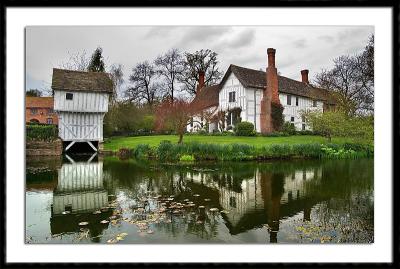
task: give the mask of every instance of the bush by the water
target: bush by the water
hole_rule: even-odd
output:
[[[235,127],[235,131],[236,135],[241,136],[255,136],[256,134],[255,129],[254,131],[254,126],[251,122],[243,121],[244,122],[239,122]]]
[[[52,125],[32,124],[27,124],[26,127],[26,136],[28,140],[35,140],[52,141],[58,138],[58,129],[56,125]]]
[[[373,146],[360,144],[327,144],[325,145],[316,143],[314,144],[283,144],[267,145],[259,148],[246,144],[213,144],[193,142],[191,143],[176,144],[169,141],[162,141],[157,147],[153,148],[147,145],[138,145],[133,151],[133,155],[138,158],[154,158],[163,161],[177,161],[208,160],[229,161],[252,160],[275,159],[298,158],[326,158],[330,159],[345,158],[350,158],[373,157],[374,151]]]
[[[182,162],[190,162],[195,160],[194,156],[192,155],[182,155],[179,160]]]

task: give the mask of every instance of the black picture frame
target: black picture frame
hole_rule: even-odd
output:
[[[19,0],[6,0],[1,2],[1,32],[2,36],[1,49],[1,62],[2,66],[1,79],[1,100],[2,114],[0,118],[1,126],[1,138],[0,151],[2,155],[0,170],[3,178],[0,188],[3,192],[1,198],[1,242],[3,249],[1,256],[1,268],[8,268],[97,268],[101,267],[110,268],[168,268],[187,267],[206,268],[210,267],[229,268],[256,267],[289,268],[308,268],[312,267],[333,268],[396,268],[400,267],[399,258],[399,224],[398,219],[400,211],[397,192],[399,188],[398,178],[400,180],[398,161],[399,139],[399,86],[398,82],[400,77],[399,68],[399,3],[395,1],[357,0],[343,1],[339,0],[311,1],[298,0],[284,1],[275,0],[262,2],[252,0],[246,1],[218,1],[207,0],[190,2],[178,0],[152,0],[132,1],[116,0],[109,2],[101,2],[89,0],[60,0],[56,1],[38,0],[29,1]],[[218,264],[212,263],[193,263],[189,264],[177,263],[97,263],[37,263],[6,263],[6,234],[7,230],[5,225],[6,211],[6,175],[10,175],[13,171],[6,171],[6,151],[11,150],[6,148],[6,133],[7,127],[5,122],[6,108],[6,97],[7,93],[6,84],[6,32],[7,19],[5,10],[10,7],[25,7],[29,8],[40,7],[102,7],[204,7],[220,7],[224,6],[237,7],[344,7],[389,7],[393,9],[392,32],[392,40],[393,60],[392,64],[393,80],[393,137],[393,151],[391,152],[393,161],[393,216],[393,232],[392,253],[393,261],[389,263],[302,263],[237,263],[233,264],[225,263]]]

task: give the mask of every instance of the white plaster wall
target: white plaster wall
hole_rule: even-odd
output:
[[[83,112],[102,112],[104,113],[108,111],[109,93],[93,92],[74,91],[54,90],[54,110],[57,111]],[[73,100],[66,100],[66,93],[73,93]]]
[[[317,106],[313,108],[313,101],[312,99],[300,96],[292,95],[291,100],[291,105],[287,105],[287,95],[289,94],[283,93],[279,93],[279,98],[281,103],[284,108],[283,114],[284,116],[284,121],[291,122],[291,117],[294,117],[294,124],[297,130],[302,130],[302,126],[303,122],[301,117],[303,111],[318,111],[323,112],[323,101],[317,101]],[[296,106],[296,97],[299,99],[298,106]],[[306,124],[306,130],[310,129]]]

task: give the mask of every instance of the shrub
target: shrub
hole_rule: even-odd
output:
[[[296,131],[296,134],[299,135],[317,135],[316,133],[311,130],[302,130],[300,131]]]
[[[47,125],[33,124],[29,124],[27,125],[26,126],[26,136],[28,140],[35,140],[52,141],[58,138],[58,129],[56,125]]]
[[[132,156],[132,151],[130,149],[126,148],[120,148],[117,153],[118,158],[123,159],[127,159]]]
[[[296,134],[296,130],[294,124],[290,122],[286,122],[283,124],[282,131],[282,132],[286,133],[290,135],[294,135]]]
[[[274,129],[278,131],[281,130],[284,121],[283,116],[283,112],[284,108],[280,103],[276,103],[272,102],[271,105],[271,114],[272,122]]]
[[[140,144],[136,146],[133,151],[133,156],[138,159],[146,159],[150,158],[154,155],[152,151],[153,151],[151,147],[147,144]]]
[[[187,154],[183,155],[179,158],[179,161],[186,162],[191,162],[195,160],[195,159],[193,155],[185,155]]]
[[[255,136],[256,134],[255,130],[254,129],[254,125],[250,122],[243,121],[243,122],[238,123],[235,128],[235,131],[236,135],[241,136]]]

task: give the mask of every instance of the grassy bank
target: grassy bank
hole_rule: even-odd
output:
[[[290,145],[299,144],[322,144],[327,143],[327,139],[321,136],[305,135],[278,137],[250,137],[228,136],[212,136],[192,135],[184,136],[184,143],[201,143],[225,145],[232,144],[244,144],[258,148],[269,145],[282,144]],[[104,149],[107,150],[117,151],[121,148],[134,148],[140,144],[146,144],[151,147],[155,147],[159,145],[161,141],[167,140],[177,144],[178,140],[178,136],[172,135],[156,135],[154,136],[121,137],[114,137],[107,140],[104,144]],[[353,139],[343,138],[333,138],[331,142],[335,144],[353,143]]]
[[[152,136],[150,137],[135,137],[114,139],[105,144],[105,149],[116,151],[118,148],[118,154],[122,157],[134,157],[138,159],[156,159],[162,161],[186,161],[205,160],[228,161],[254,160],[277,159],[306,158],[323,159],[321,158],[337,159],[373,157],[373,146],[365,144],[356,144],[344,139],[334,139],[334,143],[328,143],[324,138],[316,136],[271,137],[232,137],[188,136],[187,138],[196,139],[182,144],[178,144],[173,140],[174,136]],[[238,143],[238,141],[246,141],[246,143]],[[160,140],[161,137],[170,139]],[[130,143],[124,143],[127,139]]]

